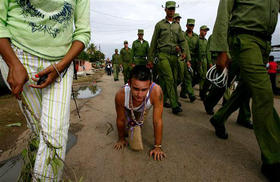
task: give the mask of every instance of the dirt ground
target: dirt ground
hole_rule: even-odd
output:
[[[253,130],[246,129],[236,124],[237,111],[228,119],[226,125],[229,135],[229,140],[221,140],[215,137],[214,131],[209,122],[210,116],[205,113],[203,105],[200,99],[191,104],[187,99],[180,99],[184,112],[177,116],[173,115],[170,109],[164,108],[163,118],[164,124],[163,141],[162,146],[168,157],[164,161],[158,162],[152,160],[147,154],[152,147],[154,142],[152,120],[150,111],[148,119],[143,128],[143,133],[144,151],[139,152],[135,152],[127,148],[121,151],[114,151],[113,146],[117,140],[117,131],[115,123],[116,116],[114,106],[114,96],[117,90],[123,85],[122,76],[119,82],[114,82],[112,76],[103,75],[102,80],[98,85],[102,90],[101,94],[91,99],[85,100],[78,100],[80,111],[82,117],[80,121],[74,112],[71,115],[71,126],[78,138],[78,142],[67,155],[66,160],[67,165],[73,168],[78,178],[83,177],[84,181],[112,181],[116,182],[145,181],[235,181],[244,181],[248,182],[267,181],[260,172],[261,161],[260,158],[260,153]],[[275,99],[275,105],[279,113],[280,107],[279,99]],[[222,106],[220,104],[215,110]]]
[[[0,148],[3,152],[7,150],[12,146],[13,146],[17,138],[27,129],[26,124],[26,122],[24,117],[20,110],[17,100],[12,96],[10,95],[0,96],[0,116],[1,114],[0,121],[0,139],[1,137],[0,144]],[[15,127],[10,127],[6,126],[14,123],[20,123],[21,125],[20,127],[14,126]],[[1,155],[2,151],[0,154]]]

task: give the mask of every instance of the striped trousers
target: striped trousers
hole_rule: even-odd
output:
[[[35,82],[30,78],[45,68],[59,61],[50,61],[32,55],[12,45],[15,53],[27,71],[30,79],[23,87],[22,97],[30,110],[32,110],[33,116],[27,109],[23,112],[26,118],[29,127],[39,138],[40,142],[37,154],[33,173],[35,178],[34,181],[38,181],[35,179],[40,179],[40,181],[59,181],[62,174],[63,167],[59,168],[57,176],[55,175],[53,170],[48,161],[54,152],[54,149],[47,146],[45,139],[54,146],[59,147],[59,149],[55,149],[60,158],[64,160],[65,156],[68,133],[70,113],[70,107],[71,91],[73,76],[73,66],[69,67],[67,72],[61,82],[55,82],[43,89],[37,89],[28,87],[29,84],[34,84]],[[9,69],[3,59],[0,56],[0,67],[3,78],[8,86],[7,79]],[[20,107],[22,108],[21,101],[19,101]],[[41,134],[44,133],[45,138]],[[39,121],[34,118],[39,118]],[[39,131],[41,129],[43,132]]]

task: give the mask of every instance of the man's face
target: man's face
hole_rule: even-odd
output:
[[[205,37],[207,33],[207,30],[200,30],[200,35],[201,37]]]
[[[141,34],[138,34],[138,39],[143,40],[143,36],[145,35]]]
[[[124,45],[125,48],[128,48],[128,44],[126,42]]]
[[[115,50],[115,54],[118,54],[118,50]]]
[[[192,32],[194,28],[194,25],[190,24],[187,24],[186,27],[187,27],[187,31]]]
[[[169,18],[173,18],[175,13],[175,8],[167,8],[169,9],[165,8],[167,18],[168,17]]]
[[[133,77],[130,81],[129,86],[130,84],[133,101],[134,100],[138,102],[143,102],[150,88],[151,82],[150,80],[145,81],[141,81],[134,78]]]

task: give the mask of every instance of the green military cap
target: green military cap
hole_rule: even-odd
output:
[[[115,49],[115,51],[118,51],[118,49]]]
[[[180,14],[179,13],[175,13],[173,17],[174,19],[177,18],[181,18]]]
[[[144,30],[142,29],[138,29],[138,34],[144,34]]]
[[[187,24],[190,25],[195,25],[195,19],[187,19]]]
[[[125,39],[124,44],[128,44],[128,41],[126,40]]]
[[[165,5],[165,8],[169,9],[170,8],[175,8],[176,6],[176,2],[174,1],[167,1]]]
[[[209,31],[209,29],[206,25],[202,25],[200,28],[200,30],[205,30]]]

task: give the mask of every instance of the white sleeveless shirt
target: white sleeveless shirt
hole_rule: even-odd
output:
[[[145,108],[143,108],[144,106],[144,102],[146,102],[146,109],[149,110],[152,106],[150,99],[150,94],[152,90],[153,86],[154,88],[155,83],[152,83],[152,85],[150,87],[149,91],[148,91],[144,100],[138,107],[133,108],[134,111],[139,112]],[[127,83],[124,87],[125,94],[125,98],[124,105],[126,109],[131,110],[130,106],[129,108],[130,92],[131,88],[130,87]]]

